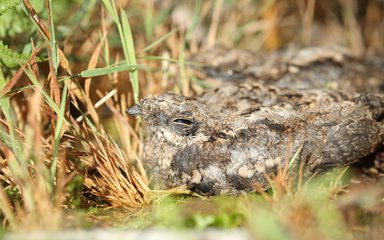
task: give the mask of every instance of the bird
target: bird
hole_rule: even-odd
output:
[[[219,87],[224,83],[232,83],[257,82],[269,85],[274,85],[283,88],[306,89],[319,89],[324,88],[358,92],[383,92],[384,88],[384,59],[381,53],[372,54],[356,55],[351,50],[337,45],[325,46],[311,46],[300,48],[290,48],[284,49],[268,54],[261,52],[253,52],[248,50],[233,48],[228,48],[218,45],[211,49],[199,52],[189,58],[190,68],[196,77],[207,82],[213,86]]]
[[[285,167],[303,167],[304,175],[309,176],[323,172],[336,167],[347,166],[379,151],[383,145],[384,135],[384,95],[379,93],[352,93],[340,90],[318,89],[291,89],[254,83],[246,83],[235,85],[229,85],[210,90],[197,97],[188,97],[169,92],[158,96],[148,96],[126,111],[132,116],[141,115],[147,132],[143,152],[143,160],[155,181],[161,186],[168,188],[183,186],[196,193],[207,196],[229,194],[236,194],[270,188],[269,177]]]

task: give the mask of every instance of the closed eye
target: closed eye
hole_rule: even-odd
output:
[[[198,123],[196,123],[193,119],[183,118],[177,118],[171,121],[171,129],[178,134],[184,136],[193,135],[194,131],[195,132],[198,127]]]
[[[183,124],[185,125],[189,125],[193,124],[193,121],[192,121],[188,119],[178,118],[179,119],[175,119],[174,118],[173,123]]]

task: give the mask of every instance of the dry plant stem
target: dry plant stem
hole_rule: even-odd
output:
[[[255,45],[253,49],[258,50],[262,49],[264,45],[264,47],[269,50],[274,50],[280,46],[279,36],[280,32],[278,30],[278,26],[282,20],[287,7],[285,2],[280,2],[272,4],[275,5],[263,13],[263,20],[259,22],[260,26],[259,28],[261,35],[255,41]]]
[[[218,0],[216,1],[215,2],[214,9],[212,15],[212,22],[210,26],[207,41],[207,48],[209,49],[213,47],[215,45],[218,29],[220,17],[223,3],[223,0]]]
[[[41,109],[42,101],[42,94],[40,90],[36,89],[32,96],[28,106],[29,108],[29,113],[27,118],[27,122],[30,127],[31,125],[32,131],[34,134],[33,145],[39,147],[43,146],[43,141],[44,137],[42,135],[41,123],[42,123]],[[43,151],[42,150],[41,148],[37,149],[33,148],[34,149],[30,151],[34,151],[39,153]]]
[[[88,111],[81,116],[80,115],[76,121],[79,122],[83,120],[85,115],[90,114],[93,120],[98,128],[100,125],[100,120],[98,115],[92,102],[90,98],[86,96],[86,94],[80,85],[77,81],[74,81],[72,87],[69,92],[70,92],[70,95],[73,102],[77,102],[76,97],[80,99],[85,105]]]
[[[39,73],[39,69],[36,59],[36,55],[32,54],[32,59],[31,64],[34,75],[37,76],[38,79],[40,79]],[[34,53],[36,48],[35,45],[34,41],[32,39],[31,43],[32,49],[32,53]]]
[[[3,89],[2,89],[0,93],[0,97],[2,97],[11,90],[13,86],[17,83],[24,72],[25,69],[27,65],[34,61],[35,56],[40,52],[41,48],[42,47],[38,47],[38,48],[33,50],[31,55],[27,62],[21,66],[11,80],[7,82]]]
[[[298,175],[297,178],[297,191],[301,191],[302,189],[303,183],[304,173],[305,163],[303,162],[301,162],[299,166],[299,170],[297,174]]]
[[[313,21],[314,13],[315,8],[316,0],[309,0],[307,4],[304,17],[302,21],[303,21],[303,27],[302,38],[302,42],[305,44],[303,45],[308,45],[311,43],[311,39],[312,35],[311,30]]]
[[[60,60],[58,58],[58,51],[55,33],[55,30],[52,15],[52,0],[45,0],[45,4],[46,10],[48,17],[48,24],[49,28],[48,28],[51,38],[48,45],[49,47],[49,51],[51,55],[51,57],[49,57],[50,64],[52,64],[53,72],[56,78],[57,78],[57,72],[59,65]]]
[[[265,35],[265,47],[268,49],[277,49],[280,44],[279,41],[279,36],[278,25],[277,27],[278,20],[279,4],[275,2],[270,5],[270,6],[263,14],[263,18],[268,22],[270,23],[270,26],[268,30],[266,30]]]
[[[33,20],[39,28],[44,37],[49,41],[51,40],[51,37],[47,28],[44,23],[41,19],[37,14],[33,7],[29,1],[30,0],[23,0],[24,5],[28,11]],[[63,52],[59,47],[58,50],[58,51],[60,62],[61,67],[64,69],[71,75],[71,71],[69,68],[69,63]]]
[[[138,142],[140,146],[142,143],[139,137],[134,130],[130,124],[128,124],[126,120],[116,107],[114,106],[112,100],[109,98],[112,96],[107,96],[110,94],[104,96],[100,91],[97,91],[98,96],[102,98],[101,99],[113,113],[119,120],[122,124],[128,128],[132,134],[132,135],[137,142]]]
[[[95,108],[98,108],[108,101],[108,100],[113,98],[114,96],[117,102],[116,95],[117,97],[117,89],[115,89],[117,88],[113,89],[104,96],[100,96],[100,91],[97,92],[101,98],[100,100],[99,100],[94,104]]]
[[[96,126],[100,126],[100,120],[98,115],[96,111],[97,106],[96,105],[94,106],[90,100],[90,91],[92,78],[86,78],[84,84],[84,90],[82,90],[79,86],[76,90],[76,95],[81,99],[86,102],[87,111],[88,112],[84,114],[90,114],[92,118],[95,122]],[[101,40],[96,47],[96,49],[91,56],[90,60],[89,60],[87,69],[95,69],[97,65],[99,57],[100,57],[101,49],[102,45],[106,42],[107,31],[103,31],[103,35]],[[77,120],[77,121],[81,121],[85,115],[81,115]]]
[[[356,55],[361,55],[364,51],[364,44],[362,34],[358,24],[355,15],[357,1],[343,0],[338,0],[344,11],[343,19],[344,21],[345,26],[346,25],[349,36],[349,41],[351,46],[352,52],[353,50]]]
[[[57,106],[60,106],[60,96],[61,96],[60,92],[60,88],[59,88],[57,79],[55,71],[53,66],[51,52],[48,48],[49,65],[50,72],[48,78],[49,80],[50,78],[50,94],[52,99],[53,99]],[[36,76],[36,79],[38,79],[38,76]],[[51,47],[47,47],[49,48]]]
[[[100,56],[101,48],[105,41],[107,34],[107,32],[103,32],[103,35],[101,40],[97,45],[89,61],[87,68],[87,70],[94,69],[96,68],[98,61],[98,60]],[[84,89],[87,97],[90,97],[90,92],[91,82],[92,78],[86,78],[84,82]]]

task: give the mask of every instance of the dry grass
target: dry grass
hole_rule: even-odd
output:
[[[22,34],[6,35],[3,40],[10,48],[19,51],[25,47],[30,57],[27,62],[20,62],[14,66],[1,66],[0,79],[0,137],[0,179],[2,186],[0,193],[0,216],[6,229],[17,231],[35,229],[57,229],[63,226],[65,211],[77,200],[81,201],[74,209],[82,209],[92,206],[139,208],[146,206],[154,200],[154,206],[158,206],[158,196],[163,195],[149,190],[147,177],[140,160],[143,135],[140,121],[128,118],[125,114],[125,109],[133,104],[139,95],[156,94],[171,90],[188,95],[198,94],[204,90],[203,82],[195,79],[185,62],[190,56],[219,44],[247,49],[273,51],[292,44],[300,46],[311,45],[343,44],[357,53],[383,50],[383,5],[378,1],[295,0],[185,1],[107,1],[85,2],[60,1],[69,11],[59,10],[47,0],[40,9],[37,1],[22,0],[31,16],[28,27],[21,30]],[[342,220],[345,206],[357,206],[361,198],[336,201],[340,188],[329,184],[320,193],[307,192],[311,187],[305,183],[297,183],[297,176],[290,181],[284,170],[273,182],[273,194],[261,192],[268,205],[256,205],[252,199],[247,223],[257,235],[268,237],[262,229],[264,225],[272,233],[283,233],[280,223],[296,238],[300,236],[329,237],[325,232],[328,226],[323,222],[331,218],[343,233],[349,220]],[[8,32],[18,28],[7,23]],[[80,176],[82,180],[79,187],[74,176]],[[376,204],[379,194],[369,202]],[[67,190],[74,184],[77,192]],[[311,200],[311,195],[325,197]],[[318,208],[330,215],[322,216]]]
[[[150,202],[148,183],[145,176],[145,172],[139,173],[133,163],[128,161],[124,154],[117,144],[109,137],[98,134],[94,132],[85,132],[90,130],[85,130],[83,136],[86,141],[81,142],[87,146],[82,146],[86,149],[84,158],[82,157],[81,159],[87,167],[95,170],[87,172],[85,176],[86,178],[84,182],[85,186],[91,190],[91,193],[103,199],[114,207],[126,207],[130,208],[135,207],[142,207]],[[94,139],[94,141],[89,141],[89,139]]]

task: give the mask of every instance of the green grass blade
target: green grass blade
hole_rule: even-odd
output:
[[[23,152],[24,147],[18,136],[16,132],[16,123],[15,119],[14,114],[11,109],[10,106],[9,98],[1,97],[0,100],[0,105],[3,113],[8,124],[8,133],[2,129],[0,134],[1,140],[3,143],[7,144],[10,149],[12,149],[13,155],[14,153],[15,158],[13,158],[8,161],[8,165],[12,173],[16,176],[23,178],[26,171],[27,173],[28,164]]]
[[[31,81],[33,85],[33,88],[39,89],[41,92],[46,102],[49,106],[49,107],[53,109],[56,114],[59,115],[60,113],[60,109],[46,91],[44,91],[44,90],[40,83],[36,78],[32,72],[32,70],[28,68],[26,68],[24,72],[26,72],[25,73]],[[69,123],[66,119],[66,124],[70,124]]]
[[[48,7],[49,15],[48,20],[49,18],[49,26],[50,24],[49,30],[51,38],[50,41],[50,47],[52,62],[55,72],[56,76],[57,75],[57,71],[59,64],[58,49],[56,40],[52,13],[52,0],[49,0],[48,3]]]
[[[6,133],[1,134],[1,140],[5,142],[8,142],[10,147],[12,148],[16,158],[16,160],[18,160],[22,159],[21,144],[18,140],[16,136],[14,126],[16,125],[14,119],[11,109],[9,98],[5,96],[1,96],[3,97],[0,97],[0,103],[1,111],[2,111],[9,126],[9,136],[8,138]],[[0,72],[0,90],[2,90],[6,84],[6,81],[3,75],[1,69]]]
[[[131,30],[126,13],[121,9],[120,14],[121,19],[119,19],[114,2],[109,0],[103,0],[103,3],[109,13],[111,14],[118,29],[119,34],[126,62],[128,65],[135,66],[137,65],[136,60],[135,51],[134,47],[132,34]],[[132,69],[130,73],[130,78],[134,94],[134,99],[137,104],[139,101],[139,86],[138,73],[136,69]]]
[[[141,51],[146,52],[150,50],[158,45],[168,38],[169,36],[174,34],[174,33],[178,31],[178,29],[173,29],[173,30],[166,34],[165,34],[149,45],[144,49]]]
[[[303,144],[301,144],[299,148],[297,150],[294,155],[290,160],[289,162],[288,169],[291,169],[293,165],[296,161],[304,146],[304,142]]]
[[[137,69],[141,67],[140,65],[134,65],[125,64],[121,65],[115,66],[110,66],[102,68],[91,69],[89,70],[85,70],[80,73],[80,76],[84,78],[94,77],[98,76],[105,75],[117,72],[126,71],[132,71]]]
[[[144,16],[143,14],[144,20],[144,24],[146,35],[148,41],[152,41],[154,37],[154,29],[155,25],[154,20],[154,15],[153,2],[151,1],[146,1],[145,12]]]
[[[0,67],[0,90],[1,92],[6,84],[6,80],[5,79],[2,71]]]
[[[121,18],[123,34],[123,38],[121,39],[126,45],[127,50],[126,59],[130,65],[137,65],[136,60],[134,44],[131,29],[128,21],[128,17],[127,16],[123,10],[121,10]],[[134,97],[135,103],[139,103],[139,83],[138,74],[137,70],[133,70],[130,74],[130,78],[134,94]]]
[[[22,150],[23,148],[22,142],[20,140],[17,136],[15,126],[16,126],[15,119],[14,115],[11,109],[9,98],[3,95],[0,99],[0,108],[3,113],[8,124],[8,132],[1,128],[0,129],[0,140],[10,148],[14,154],[15,158],[8,161],[9,168],[15,176],[23,176],[23,172],[27,171],[27,164]],[[6,81],[3,75],[0,69],[0,90],[6,85]]]
[[[165,58],[160,56],[156,56],[148,55],[146,56],[139,57],[137,58],[142,58],[147,60],[162,61],[167,61],[173,63],[179,63],[180,60],[178,59],[169,58]],[[203,64],[193,61],[188,61],[184,59],[184,63],[195,66],[204,66]]]
[[[194,9],[193,14],[193,18],[192,23],[189,29],[187,30],[186,34],[186,38],[185,38],[187,42],[191,39],[192,36],[194,31],[195,31],[196,27],[200,21],[201,14],[201,10],[202,2],[201,0],[196,0]]]
[[[115,23],[119,22],[118,16],[116,11],[114,5],[113,1],[109,0],[102,0],[103,3],[109,13],[113,18]]]
[[[53,179],[54,179],[56,174],[58,157],[61,133],[63,126],[65,122],[65,116],[66,102],[68,91],[68,84],[64,84],[64,87],[62,93],[60,106],[59,113],[57,117],[57,121],[54,136],[54,142],[53,157],[51,166],[50,170],[51,174],[52,183],[54,182]]]

